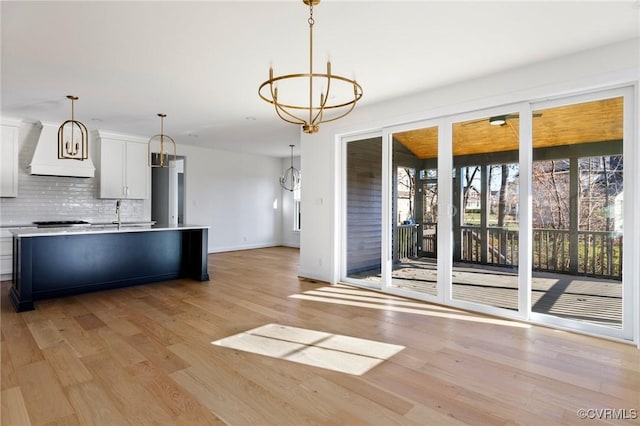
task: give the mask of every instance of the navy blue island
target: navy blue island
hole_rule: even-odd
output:
[[[182,278],[188,278],[200,281],[209,281],[207,265],[208,243],[208,227],[193,225],[154,225],[150,226],[125,226],[41,229],[13,229],[13,280],[9,298],[17,312],[35,309],[34,300]]]

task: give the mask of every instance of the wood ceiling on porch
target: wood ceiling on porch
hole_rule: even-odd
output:
[[[617,140],[623,140],[623,97],[613,98],[534,111],[533,128],[533,148],[538,148]],[[506,125],[497,126],[489,124],[489,117],[457,123],[453,124],[453,155],[456,156],[518,150],[519,119],[515,113],[507,116]],[[393,137],[420,159],[437,158],[438,135],[436,126],[403,132],[394,133]]]

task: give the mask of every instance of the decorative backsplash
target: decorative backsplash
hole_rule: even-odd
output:
[[[36,141],[27,139],[20,148],[19,163],[18,198],[0,198],[0,226],[30,225],[34,221],[61,220],[83,220],[93,223],[112,222],[116,217],[116,200],[99,199],[99,178],[82,178],[30,175],[27,171],[27,167],[32,157]],[[144,220],[144,200],[122,200],[121,213],[121,221],[133,221]]]

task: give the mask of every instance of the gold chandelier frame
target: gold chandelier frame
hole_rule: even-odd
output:
[[[79,99],[77,96],[71,95],[67,95],[67,97],[71,102],[71,119],[62,123],[58,130],[58,159],[72,159],[82,161],[88,159],[88,131],[86,127],[82,122],[75,120],[74,115],[74,102]],[[76,142],[76,130],[80,135],[80,140]],[[69,134],[70,130],[70,139],[66,140],[65,139]],[[65,135],[65,129],[67,129],[67,133]]]
[[[148,152],[147,158],[148,158],[148,167],[175,167],[175,162],[177,154],[176,144],[172,137],[164,134],[164,127],[163,125],[166,114],[162,113],[158,113],[157,116],[160,117],[161,124],[160,133],[155,135],[150,138],[147,144]],[[157,139],[159,142],[159,152],[152,152],[152,147]],[[166,151],[165,142],[165,138],[171,144],[173,153]]]
[[[308,19],[309,27],[309,72],[283,75],[274,77],[273,72],[273,67],[269,67],[269,79],[265,81],[259,86],[258,93],[260,98],[273,105],[278,116],[284,121],[302,126],[303,131],[310,134],[318,132],[320,124],[337,120],[347,115],[354,109],[357,102],[361,99],[363,92],[361,85],[354,79],[332,74],[331,69],[331,62],[327,60],[326,73],[313,73],[313,27],[315,22],[313,16],[313,6],[318,5],[321,0],[303,0],[303,3],[309,6],[310,14]],[[298,79],[309,79],[309,105],[307,106],[279,103],[277,82]],[[327,104],[330,95],[331,83],[334,79],[352,86],[353,90],[353,98],[347,101],[334,104]],[[314,94],[313,85],[315,79],[324,79],[326,87],[325,93],[320,92],[320,100],[318,104],[313,103]],[[335,116],[325,117],[325,111],[338,113]],[[308,113],[308,117],[297,113],[304,110]],[[265,95],[263,91],[267,86],[269,89]]]

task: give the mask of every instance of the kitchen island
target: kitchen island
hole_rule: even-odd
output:
[[[149,226],[115,226],[72,228],[24,229],[13,230],[13,280],[9,297],[17,312],[34,309],[34,300],[63,296],[67,295],[182,278],[189,278],[199,281],[208,281],[207,259],[208,249],[208,227],[195,225],[156,225]]]

